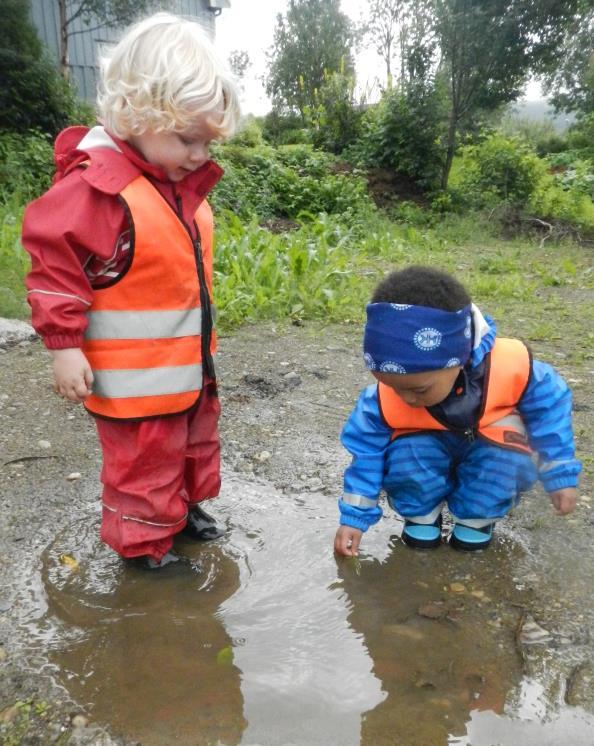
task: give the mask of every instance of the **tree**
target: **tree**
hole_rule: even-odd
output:
[[[594,9],[592,0],[580,0],[578,10],[573,20],[567,29],[557,57],[550,69],[546,71],[544,76],[545,92],[551,95],[554,107],[559,111],[574,111],[581,115],[587,115],[594,110]]]
[[[306,107],[313,102],[315,93],[324,84],[325,74],[342,71],[348,75],[353,74],[354,66],[351,50],[354,39],[354,29],[349,19],[340,9],[340,0],[290,0],[286,15],[278,14],[273,45],[268,54],[270,67],[266,82],[266,91],[272,99],[275,108],[298,112],[303,116]]]
[[[553,60],[568,25],[574,18],[579,0],[453,0],[434,0],[435,28],[450,86],[450,108],[446,152],[442,176],[442,187],[446,188],[455,151],[458,129],[481,109],[489,111],[518,97],[530,71]]]
[[[31,129],[40,129],[47,133],[54,135],[67,124],[74,107],[74,95],[72,89],[60,76],[53,61],[44,52],[43,46],[29,17],[29,2],[21,0],[2,0],[2,23],[0,27],[0,129],[21,133]]]
[[[384,61],[386,68],[386,79],[388,88],[392,88],[392,62],[395,52],[394,48],[396,43],[404,4],[403,0],[369,0],[369,19],[366,25],[365,32],[371,39],[377,53]]]
[[[53,0],[57,3],[59,15],[59,57],[60,71],[66,80],[69,76],[69,57],[68,52],[69,40],[74,35],[95,30],[102,28],[128,24],[141,15],[151,3],[151,0]],[[81,20],[84,28],[74,31],[73,24],[77,19]]]

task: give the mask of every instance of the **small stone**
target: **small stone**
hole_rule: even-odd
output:
[[[7,724],[12,722],[18,715],[20,711],[18,706],[13,705],[6,708],[0,712],[0,722]]]
[[[269,460],[270,459],[272,454],[268,451],[267,450],[263,450],[254,456],[254,460],[259,461],[257,462],[263,463]]]
[[[482,590],[474,590],[470,592],[470,595],[478,599],[483,599],[485,596],[485,592]]]
[[[463,593],[467,590],[464,584],[457,582],[452,582],[449,587],[451,592],[456,593]]]
[[[85,716],[81,714],[76,714],[71,719],[71,723],[74,728],[84,728],[88,725],[89,721]]]
[[[7,657],[7,653],[5,649],[2,647],[0,647],[0,663],[4,662],[5,661]]]
[[[590,496],[586,495],[581,495],[579,499],[581,501],[579,502],[590,503],[592,498]]]
[[[443,602],[431,602],[424,604],[418,608],[417,612],[420,616],[431,619],[442,619],[447,613],[447,609]]]
[[[319,490],[323,485],[323,484],[322,480],[318,477],[313,477],[315,478],[310,479],[307,484],[308,489],[312,491]]]
[[[38,442],[38,446],[43,449],[50,449],[51,447],[51,442],[47,440],[39,440]]]
[[[81,474],[80,472],[72,472],[65,477],[69,481],[74,481],[80,479],[82,475]]]

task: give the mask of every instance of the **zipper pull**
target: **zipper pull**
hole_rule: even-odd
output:
[[[468,428],[464,431],[464,435],[466,439],[470,442],[474,442],[475,438],[474,430],[472,428]]]

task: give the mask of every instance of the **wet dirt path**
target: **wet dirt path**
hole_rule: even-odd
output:
[[[594,702],[592,668],[591,519],[588,482],[582,483],[580,507],[570,520],[553,517],[542,492],[535,489],[501,527],[493,550],[475,557],[454,553],[445,546],[430,554],[409,551],[398,539],[400,524],[390,513],[365,537],[361,561],[335,560],[331,550],[341,472],[347,460],[336,438],[359,388],[368,382],[358,358],[359,335],[352,328],[279,328],[253,327],[221,342],[220,364],[225,476],[221,498],[211,508],[229,527],[225,539],[212,545],[178,547],[195,560],[194,571],[174,577],[150,578],[126,568],[97,540],[99,454],[87,416],[50,395],[47,358],[37,343],[12,348],[0,357],[2,448],[0,476],[3,516],[0,547],[4,584],[0,600],[2,644],[1,714],[21,700],[60,702],[55,719],[34,726],[48,743],[58,721],[70,742],[99,743],[99,726],[117,743],[248,744],[398,744],[405,746],[590,743]],[[74,712],[84,712],[84,728],[71,727]],[[578,386],[575,398],[585,407],[591,406]],[[536,636],[530,645],[521,636],[522,628]],[[581,428],[588,409],[575,413]],[[19,721],[12,715],[6,733]]]

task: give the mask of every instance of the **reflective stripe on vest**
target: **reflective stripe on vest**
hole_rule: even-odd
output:
[[[171,207],[145,177],[140,176],[128,185],[120,195],[129,210],[133,240],[130,265],[112,285],[94,290],[93,302],[88,312],[88,322],[83,349],[89,360],[94,376],[93,393],[85,402],[86,408],[94,414],[119,419],[134,419],[182,412],[191,407],[199,396],[203,380],[201,336],[204,322],[195,252],[201,248],[208,294],[211,298],[212,270],[212,215],[206,202],[202,202],[195,215],[200,237],[200,248],[195,247],[191,237]],[[217,343],[212,332],[210,352],[214,353]]]
[[[154,339],[200,335],[202,322],[202,315],[200,307],[181,311],[92,311],[88,313],[88,326],[84,337],[89,340],[104,339],[143,339],[150,338]]]
[[[479,436],[498,445],[527,453],[531,453],[527,438],[527,431],[516,407],[524,392],[528,383],[531,367],[529,351],[521,341],[515,339],[497,338],[491,351],[485,358],[486,366],[482,402],[477,431]],[[447,430],[448,428],[433,417],[426,408],[415,408],[405,403],[394,390],[382,383],[378,383],[378,396],[381,413],[385,421],[393,430],[393,438],[428,430]]]

